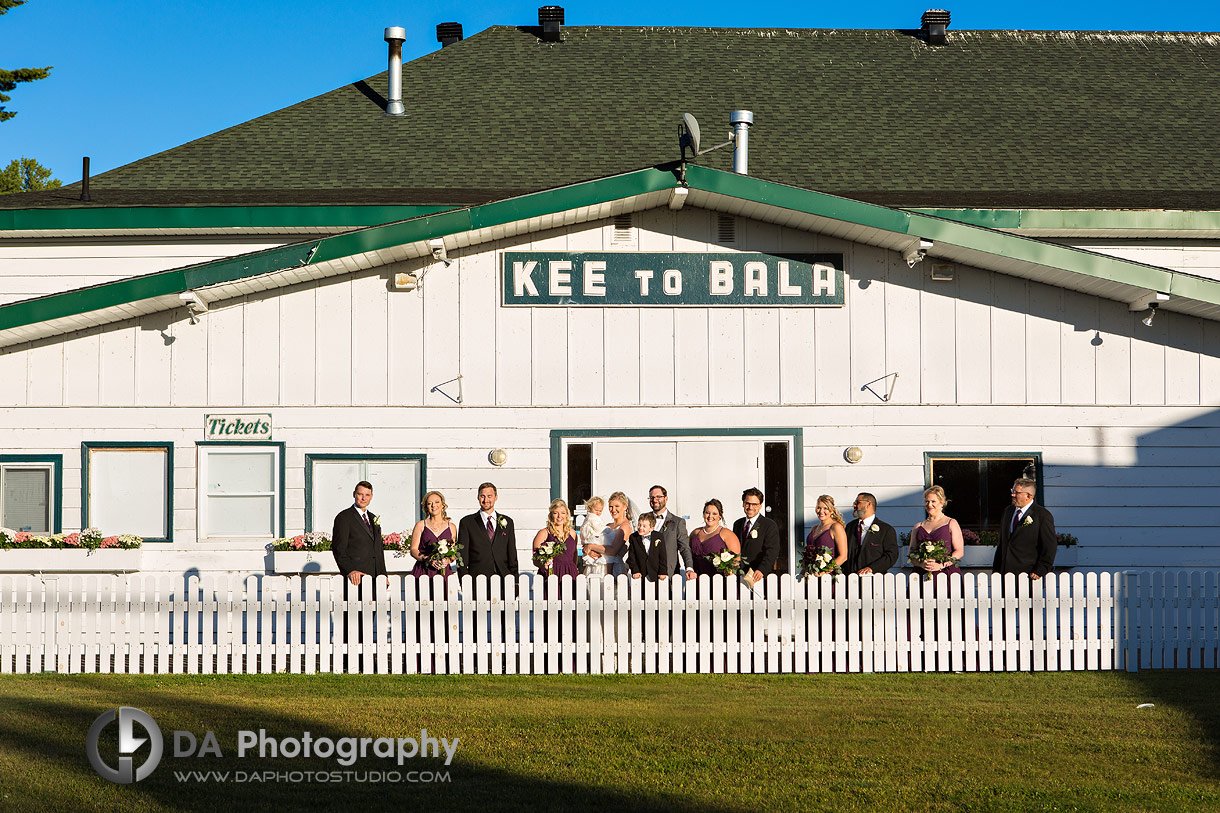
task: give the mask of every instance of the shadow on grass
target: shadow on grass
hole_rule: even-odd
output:
[[[1143,701],[1155,704],[1155,709],[1140,710],[1154,715],[1156,708],[1166,707],[1179,711],[1195,722],[1196,734],[1201,744],[1197,762],[1211,780],[1220,779],[1220,690],[1220,675],[1214,670],[1184,669],[1172,670],[1167,669],[1120,673],[1135,687]]]
[[[197,696],[175,696],[174,686],[153,681],[137,686],[119,686],[103,677],[74,675],[63,679],[71,682],[73,699],[67,703],[55,702],[55,678],[49,679],[42,694],[13,701],[0,711],[0,769],[5,773],[3,807],[16,803],[23,809],[223,810],[249,806],[300,805],[310,808],[354,808],[383,809],[402,804],[458,811],[576,809],[627,811],[646,810],[735,810],[740,808],[709,803],[706,794],[697,802],[667,794],[627,791],[537,776],[564,772],[560,766],[533,765],[517,770],[476,763],[475,749],[464,759],[462,743],[448,768],[442,758],[408,758],[400,768],[395,760],[368,756],[345,768],[333,758],[259,758],[254,750],[241,759],[237,755],[237,731],[265,729],[270,738],[300,737],[305,730],[315,739],[361,736],[415,737],[432,723],[410,697],[373,697],[377,684],[368,685],[369,695],[354,698],[352,727],[318,722],[318,706],[305,683],[300,698],[273,698],[299,711],[277,711],[259,703],[201,699]],[[131,786],[116,785],[99,777],[90,766],[85,750],[86,732],[99,714],[118,705],[134,706],[147,712],[159,723],[165,747],[161,762],[150,777]],[[276,777],[265,781],[236,782],[234,772],[270,772],[399,772],[405,781],[409,772],[447,774],[448,782],[355,781],[295,782]],[[208,729],[214,731],[224,757],[173,757],[175,729],[191,731],[200,742]],[[118,725],[108,725],[100,749],[107,764],[117,765]],[[175,775],[190,772],[231,772],[229,782],[181,780]],[[322,698],[321,708],[334,707],[341,717],[351,706],[333,698]],[[468,732],[480,723],[466,718],[459,725]],[[137,767],[148,753],[146,745],[134,756]],[[431,737],[453,736],[454,732],[428,730]],[[597,754],[573,754],[574,758],[595,761]],[[389,719],[378,726],[380,707]],[[82,700],[81,689],[97,697]]]

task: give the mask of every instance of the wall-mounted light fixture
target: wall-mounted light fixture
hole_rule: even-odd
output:
[[[853,464],[860,462],[863,456],[862,450],[856,446],[850,446],[844,452],[844,458],[848,463]]]
[[[917,243],[913,242],[902,251],[903,258],[909,267],[913,267],[918,263],[923,261],[934,246],[934,241],[921,238]]]
[[[187,308],[188,317],[190,325],[195,325],[199,323],[199,315],[207,312],[208,308],[207,303],[194,291],[187,291],[180,294],[180,299]]]
[[[498,467],[503,466],[507,460],[507,454],[505,450],[501,449],[496,449],[489,452],[488,459],[491,464]]]
[[[1157,311],[1158,303],[1152,301],[1149,305],[1146,316],[1141,319],[1142,324],[1148,327],[1152,324]]]

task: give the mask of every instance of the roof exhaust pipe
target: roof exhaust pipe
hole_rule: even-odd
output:
[[[949,11],[944,9],[927,9],[921,17],[921,33],[928,45],[945,45],[947,41],[947,29],[951,20],[951,15]]]
[[[542,32],[541,40],[545,42],[561,42],[561,27],[565,21],[564,7],[551,5],[538,8],[538,19]]]
[[[436,25],[436,37],[442,48],[447,47],[463,40],[463,27],[461,23],[455,22],[446,22]]]
[[[384,39],[389,45],[388,84],[388,100],[386,110],[386,116],[401,116],[405,114],[405,109],[402,98],[402,45],[406,38],[405,29],[401,27],[387,27],[384,32]]]
[[[734,144],[733,163],[733,172],[737,174],[748,175],[748,132],[754,120],[753,113],[747,110],[734,110],[730,116],[730,121],[733,131]]]

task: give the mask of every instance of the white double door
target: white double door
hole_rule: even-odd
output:
[[[699,439],[598,439],[593,448],[592,493],[606,498],[615,491],[622,491],[629,497],[634,517],[649,509],[648,496],[651,487],[658,484],[667,488],[669,499],[668,510],[687,518],[689,527],[703,526],[702,511],[705,502],[712,498],[720,499],[725,507],[725,524],[729,526],[741,515],[741,492],[750,487],[763,488],[763,440],[751,438]]]

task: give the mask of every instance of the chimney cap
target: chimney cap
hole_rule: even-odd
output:
[[[921,34],[930,45],[944,45],[947,40],[946,30],[950,22],[951,15],[949,11],[944,9],[927,9],[921,17]]]
[[[400,43],[405,41],[406,37],[405,27],[387,27],[384,31],[384,40],[391,43],[396,41]]]
[[[443,22],[436,26],[436,40],[441,43],[443,47],[457,42],[463,40],[463,27],[461,23],[457,22]]]
[[[555,5],[542,6],[538,8],[538,18],[541,25],[551,22],[563,25],[565,21],[565,12],[564,7]]]

